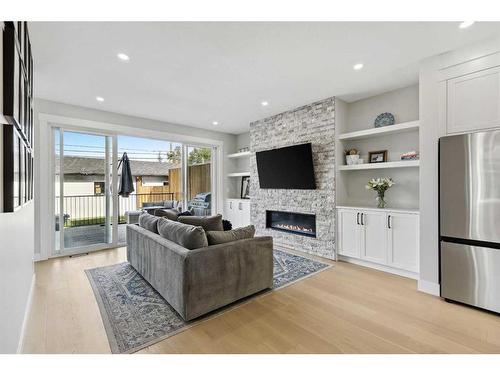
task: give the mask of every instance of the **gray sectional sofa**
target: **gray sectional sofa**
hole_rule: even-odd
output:
[[[236,231],[231,234],[211,232],[213,238],[226,237],[230,242],[208,245],[208,241],[200,237],[203,227],[174,222],[165,218],[158,218],[157,226],[162,226],[160,231],[164,236],[159,234],[150,218],[144,218],[151,221],[142,226],[137,224],[127,226],[127,257],[129,262],[167,301],[185,320],[191,320],[207,313],[265,289],[273,287],[273,244],[272,237],[257,237],[234,240],[238,236]],[[196,233],[194,240],[185,241],[186,233]],[[181,242],[190,247],[205,244],[199,248],[189,249],[178,244]],[[169,236],[174,231],[176,235]]]

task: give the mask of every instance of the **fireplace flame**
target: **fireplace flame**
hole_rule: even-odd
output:
[[[310,228],[297,225],[283,224],[279,223],[272,226],[274,226],[274,227],[287,230],[299,231],[300,232],[313,233],[313,230]]]

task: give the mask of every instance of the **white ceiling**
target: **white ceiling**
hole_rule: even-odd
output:
[[[334,95],[348,101],[416,83],[418,79],[418,62],[427,57],[500,33],[500,23],[477,23],[467,29],[458,29],[458,22],[408,23],[371,22],[346,23],[243,23],[99,22],[31,22],[30,29],[35,66],[35,95],[41,98],[98,109],[237,134],[247,131],[250,122],[305,104]],[[130,62],[121,62],[115,55],[121,51],[130,56]],[[363,61],[365,69],[354,72],[352,65]],[[106,100],[100,104],[94,99],[100,95]],[[270,102],[266,108],[260,105],[263,100]]]

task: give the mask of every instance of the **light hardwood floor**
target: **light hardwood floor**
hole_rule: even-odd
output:
[[[500,353],[500,316],[460,305],[447,303],[438,298],[417,291],[415,281],[343,262],[334,263],[332,268],[277,291],[262,295],[244,304],[145,349],[139,353],[479,353]],[[109,353],[109,347],[96,301],[83,269],[118,263],[125,260],[125,248],[95,252],[83,257],[54,259],[36,264],[36,283],[33,302],[25,336],[24,353]]]

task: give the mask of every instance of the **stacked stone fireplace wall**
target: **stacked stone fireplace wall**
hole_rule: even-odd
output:
[[[335,145],[334,137],[335,127],[335,97],[327,99],[254,122],[250,124],[250,150],[255,152],[306,143],[312,143],[313,160],[316,183],[316,190],[280,189],[260,189],[257,171],[256,158],[253,154],[250,161],[251,181],[250,185],[251,207],[251,220],[255,227],[258,235],[272,235],[276,245],[332,259],[335,257]],[[272,210],[316,214],[316,238],[278,231],[266,228],[266,210]]]

